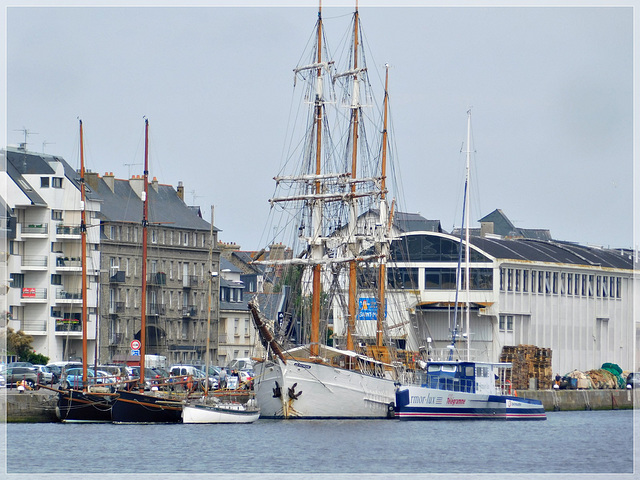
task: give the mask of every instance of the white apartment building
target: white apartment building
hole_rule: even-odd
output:
[[[29,152],[24,149],[9,149],[1,152],[7,170],[0,172],[0,187],[15,229],[10,229],[7,236],[8,259],[6,268],[9,284],[6,300],[8,312],[6,325],[16,330],[21,330],[33,337],[32,345],[35,351],[49,357],[51,362],[82,358],[82,325],[81,320],[82,304],[81,281],[82,260],[80,227],[81,211],[81,197],[79,175],[65,160],[59,157]],[[86,258],[88,297],[87,335],[88,341],[88,360],[92,361],[94,357],[97,321],[97,284],[100,266],[98,204],[88,191],[86,200],[87,246]]]

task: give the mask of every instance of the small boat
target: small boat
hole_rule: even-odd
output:
[[[59,388],[56,409],[56,414],[61,421],[67,423],[98,423],[111,421],[111,408],[117,396],[103,386],[97,385],[89,385],[87,374],[87,269],[86,263],[87,249],[87,236],[85,198],[86,194],[84,177],[85,171],[84,164],[83,127],[82,120],[79,120],[80,150],[80,180],[81,202],[81,222],[80,226],[81,238],[81,259],[82,275],[81,279],[82,305],[82,362],[83,372],[82,387],[78,389],[71,387],[67,389]]]
[[[407,385],[398,387],[396,394],[396,417],[402,420],[438,420],[471,419],[525,420],[546,420],[546,413],[541,401],[517,397],[506,377],[506,371],[511,367],[511,363],[500,363],[441,361],[427,362],[426,370],[427,374],[426,381],[421,385]]]
[[[427,380],[418,385],[401,385],[396,390],[396,417],[406,420],[459,419],[546,420],[546,415],[542,403],[538,400],[518,398],[511,390],[511,384],[508,377],[511,371],[511,363],[496,363],[471,361],[469,310],[470,303],[469,286],[470,259],[469,246],[469,176],[471,125],[471,110],[467,114],[467,135],[466,176],[463,215],[463,222],[465,261],[464,282],[462,268],[463,236],[461,232],[457,277],[456,296],[452,337],[448,361],[430,361],[424,364]],[[464,283],[466,290],[466,333],[462,335],[466,340],[466,361],[452,361],[459,329],[457,313],[458,309],[458,293]]]
[[[182,423],[252,423],[259,419],[260,414],[260,410],[255,403],[255,400],[244,403],[234,402],[222,402],[208,401],[212,397],[202,397],[201,399],[190,402],[183,407],[182,414]]]
[[[245,402],[239,402],[241,397],[237,396],[234,401],[229,396],[238,391],[230,392],[226,400],[212,392],[214,396],[210,396],[209,381],[204,381],[204,395],[197,399],[187,399],[182,410],[182,423],[253,423],[260,417],[260,410],[256,404],[253,392],[240,392],[249,395]],[[210,270],[208,284],[208,305],[205,371],[208,375],[210,367],[211,310],[211,301],[214,273]],[[210,240],[208,262],[209,268],[212,269],[213,240],[213,233],[214,223],[212,206],[212,215],[210,226]],[[219,395],[224,395],[224,391],[218,391]]]

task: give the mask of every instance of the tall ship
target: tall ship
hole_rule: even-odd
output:
[[[297,146],[286,160],[281,173],[276,176],[276,194],[270,200],[274,237],[268,241],[268,246],[284,244],[291,247],[291,254],[275,258],[257,255],[254,263],[265,267],[274,280],[274,288],[286,297],[280,310],[269,315],[255,298],[249,304],[253,319],[268,355],[256,364],[254,389],[262,418],[304,419],[349,418],[385,418],[394,416],[396,386],[402,375],[402,364],[395,361],[395,347],[387,342],[385,287],[392,215],[386,183],[387,153],[388,67],[386,71],[384,105],[379,108],[375,135],[368,136],[366,130],[374,101],[364,56],[360,19],[357,5],[349,30],[350,44],[341,55],[348,60],[343,72],[338,70],[327,50],[321,5],[305,64],[294,68],[296,86],[304,90],[303,104],[308,108],[302,134],[290,143]],[[291,231],[290,237],[275,235]]]

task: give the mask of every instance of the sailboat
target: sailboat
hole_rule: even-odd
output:
[[[449,359],[445,361],[430,361],[426,363],[426,381],[418,385],[403,385],[398,387],[396,394],[396,416],[402,420],[442,420],[471,419],[530,420],[546,420],[545,409],[539,400],[521,398],[512,390],[509,375],[513,364],[507,363],[476,362],[471,360],[469,309],[471,299],[470,292],[469,199],[471,110],[467,114],[466,180],[464,193],[463,226],[461,233],[457,274],[455,315],[453,325]],[[466,312],[465,333],[461,336],[466,339],[466,361],[453,361],[453,355],[458,335],[458,294],[461,289],[462,278],[461,265],[463,231],[464,233],[465,269],[464,276]]]
[[[81,281],[82,313],[82,389],[71,388],[58,390],[58,397],[56,412],[62,422],[111,422],[111,408],[116,396],[105,387],[100,385],[89,385],[87,369],[87,249],[87,234],[85,200],[86,194],[85,179],[83,137],[83,127],[82,120],[79,120],[80,144],[80,180],[81,202],[81,222],[80,226],[81,238],[81,256],[82,277]]]
[[[251,397],[245,402],[225,401],[215,396],[209,396],[209,382],[204,382],[204,395],[199,398],[190,400],[184,404],[182,412],[182,423],[251,423],[257,421],[260,415],[260,410],[256,403],[255,398]],[[208,284],[207,333],[205,363],[205,372],[210,372],[210,349],[211,327],[211,301],[214,272],[210,270]],[[208,267],[212,270],[213,243],[214,239],[213,234],[214,222],[212,205]]]
[[[142,278],[141,303],[140,362],[139,391],[117,390],[118,396],[112,408],[111,420],[115,423],[181,423],[182,399],[174,396],[165,396],[159,391],[154,394],[144,392],[145,380],[146,322],[146,297],[147,279],[146,275],[147,255],[148,199],[148,159],[149,125],[148,119],[145,119],[144,189],[142,195],[143,206],[142,225],[142,269],[141,274]]]
[[[311,63],[294,70],[297,77],[308,82],[307,98],[312,107],[307,128],[311,138],[307,138],[299,174],[276,177],[277,186],[291,189],[292,193],[270,199],[272,206],[280,206],[296,223],[302,252],[296,258],[259,260],[253,263],[267,265],[276,272],[280,269],[297,269],[301,284],[291,287],[296,294],[290,303],[297,303],[311,315],[308,342],[285,348],[272,334],[271,322],[264,318],[256,298],[248,303],[255,326],[269,355],[254,366],[256,377],[254,386],[262,418],[381,418],[394,417],[395,383],[398,379],[397,367],[390,362],[387,347],[382,344],[385,312],[384,289],[386,278],[384,267],[389,245],[389,211],[386,201],[384,154],[381,167],[373,167],[368,171],[358,163],[360,141],[365,139],[360,127],[363,122],[361,88],[365,86],[366,66],[361,62],[358,6],[353,17],[353,42],[349,57],[351,63],[346,71],[331,78],[331,83],[340,78],[348,80],[349,117],[347,151],[342,165],[334,158],[335,148],[326,142],[331,138],[327,108],[335,100],[326,96],[327,74],[331,72],[334,63],[324,58],[322,9],[320,4]],[[362,264],[378,272],[376,344],[367,346],[357,335],[357,320],[368,297],[357,297]],[[360,231],[356,223],[365,203],[380,205],[380,218],[374,232]],[[331,314],[334,323],[345,321],[344,347],[330,345],[321,325],[325,328]],[[386,123],[387,96],[385,90],[385,119]],[[383,149],[386,145],[386,127],[385,123]],[[379,354],[376,360],[370,353],[374,351]],[[300,329],[305,330],[307,324],[302,321]]]

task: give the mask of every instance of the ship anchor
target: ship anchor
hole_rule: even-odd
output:
[[[295,389],[298,383],[294,383],[288,390],[288,395],[291,400],[295,400],[299,398],[302,393],[302,391],[301,391],[297,393],[296,394]]]
[[[277,381],[275,383],[275,388],[273,388],[273,398],[280,398],[281,396],[281,389]]]

